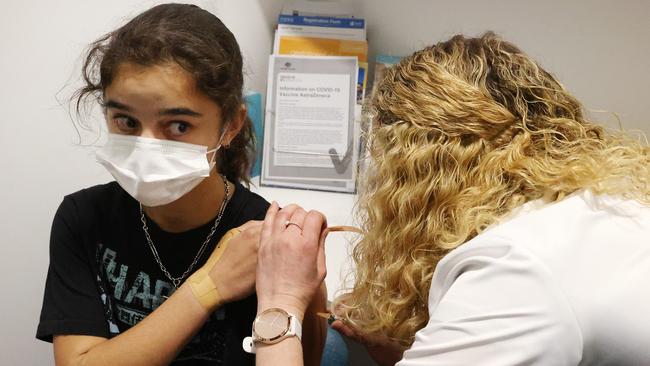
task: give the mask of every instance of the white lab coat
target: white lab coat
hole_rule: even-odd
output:
[[[540,200],[526,204],[509,218],[495,225],[450,253],[438,264],[433,277],[429,297],[430,321],[416,335],[415,341],[398,366],[471,365],[618,365],[650,365],[650,208],[633,201],[604,196],[596,196],[588,191],[580,191],[557,203],[547,204]]]

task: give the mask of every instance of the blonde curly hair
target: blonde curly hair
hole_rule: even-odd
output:
[[[577,190],[588,189],[596,193],[620,195],[650,204],[650,151],[646,144],[617,132],[609,132],[586,118],[581,105],[555,78],[514,45],[489,32],[478,38],[467,38],[461,35],[414,53],[389,70],[369,104],[376,125],[369,138],[369,168],[361,188],[359,215],[365,234],[355,246],[352,256],[356,266],[354,288],[337,300],[337,306],[345,319],[363,333],[386,335],[406,348],[413,342],[415,332],[425,326],[428,320],[427,299],[433,273],[439,260],[451,250],[471,239],[521,204],[544,197],[559,200]]]

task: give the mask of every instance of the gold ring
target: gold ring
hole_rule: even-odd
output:
[[[286,221],[285,222],[285,228],[289,227],[287,226],[293,225],[300,229],[302,232],[302,227],[298,224],[290,221],[288,220]]]

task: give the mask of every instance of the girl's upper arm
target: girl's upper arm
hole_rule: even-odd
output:
[[[81,217],[84,210],[80,210],[76,201],[68,195],[61,204],[54,218],[50,238],[50,260],[45,287],[41,314],[36,336],[40,339],[51,342],[54,335],[65,334],[91,335],[99,337],[109,337],[109,326],[105,315],[104,306],[98,285],[98,275],[93,269],[95,258],[95,244],[90,241],[84,233],[88,231],[87,224]]]
[[[327,291],[324,282],[315,294],[305,313],[303,324],[304,333],[302,342],[304,363],[306,366],[313,365],[318,366],[322,356],[327,334],[327,321],[321,317],[317,316],[317,312],[325,312],[327,304]]]

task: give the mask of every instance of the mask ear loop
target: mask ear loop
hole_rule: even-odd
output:
[[[216,147],[213,149],[206,151],[206,154],[213,153],[213,155],[209,162],[209,164],[211,168],[214,167],[217,153],[220,149],[222,147],[222,143],[221,143],[225,135],[226,131],[224,130],[219,140],[217,147]]]

